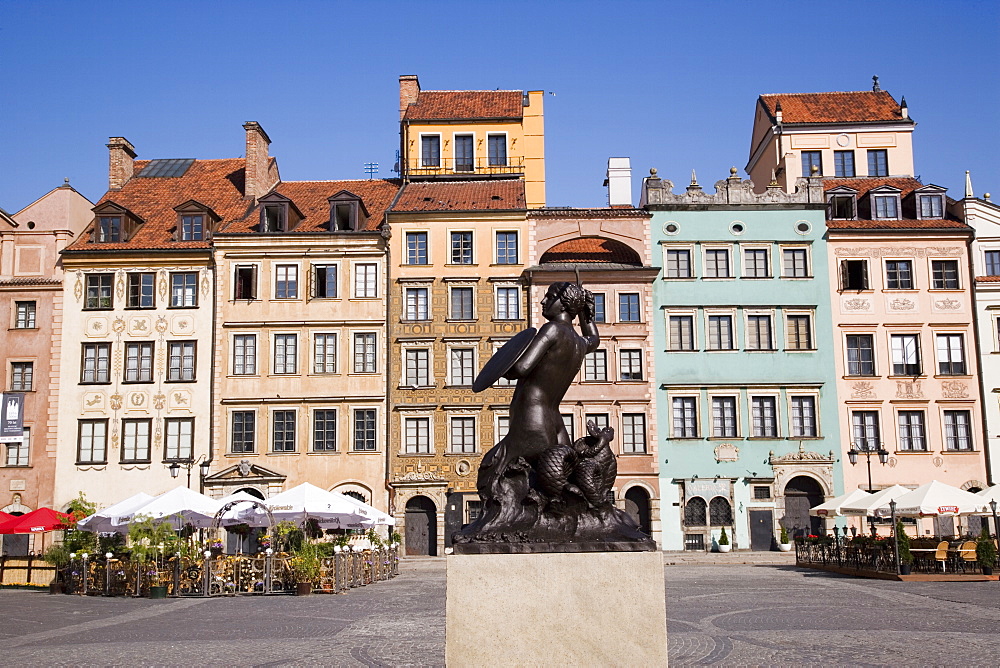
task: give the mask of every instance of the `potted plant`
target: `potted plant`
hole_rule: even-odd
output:
[[[315,584],[320,578],[320,560],[316,547],[306,541],[289,561],[289,566],[292,572],[293,579],[296,584],[296,595],[307,595],[311,593]]]
[[[720,535],[717,542],[719,552],[726,553],[730,552],[731,548],[730,541],[727,533],[725,527],[722,527]]]
[[[896,526],[896,540],[898,545],[898,549],[900,564],[900,575],[910,575],[913,561],[913,556],[910,549],[910,538],[906,533],[902,521],[898,520]]]
[[[791,545],[788,533],[786,527],[782,525],[780,528],[780,532],[778,546],[779,551],[786,552],[791,551]]]
[[[995,545],[989,534],[988,528],[984,526],[976,544],[976,552],[977,560],[981,568],[984,575],[992,575],[997,562],[997,550]]]

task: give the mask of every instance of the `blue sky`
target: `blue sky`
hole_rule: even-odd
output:
[[[289,2],[61,2],[0,0],[0,207],[15,212],[67,178],[94,202],[107,188],[107,136],[126,136],[142,158],[240,156],[244,152],[242,122],[256,119],[269,132],[284,180],[364,178],[363,162],[378,161],[382,177],[390,176],[398,139],[398,74],[418,74],[424,89],[543,89],[555,94],[545,96],[548,202],[550,206],[600,206],[606,201],[602,184],[608,156],[631,156],[635,188],[651,166],[682,187],[695,168],[704,186],[728,175],[729,166],[745,167],[757,94],[870,89],[873,73],[897,99],[904,94],[917,127],[914,140],[917,175],[961,197],[965,169],[972,171],[976,194],[1000,191],[1000,87],[997,83],[1000,2],[670,2]]]

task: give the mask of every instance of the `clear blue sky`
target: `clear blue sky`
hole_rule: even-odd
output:
[[[754,104],[758,94],[870,89],[873,73],[897,99],[904,94],[918,126],[914,137],[916,170],[924,181],[948,187],[952,196],[962,196],[964,170],[971,169],[977,196],[988,190],[1000,197],[1000,48],[1000,2],[760,2],[431,2],[61,2],[0,0],[0,207],[14,213],[66,178],[94,202],[107,189],[107,136],[126,136],[142,158],[242,156],[244,121],[257,120],[269,132],[284,180],[362,178],[364,161],[380,162],[380,176],[390,176],[398,139],[398,74],[418,74],[424,89],[543,89],[555,94],[545,96],[548,202],[552,206],[601,206],[606,199],[602,183],[608,156],[631,156],[635,189],[650,166],[682,187],[694,168],[706,187],[746,163]]]

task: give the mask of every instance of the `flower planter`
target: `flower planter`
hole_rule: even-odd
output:
[[[899,567],[900,569],[900,575],[911,575],[912,564],[908,563],[901,563]]]
[[[151,599],[166,599],[167,595],[168,587],[166,586],[150,586],[148,596]]]
[[[993,573],[993,567],[987,566],[981,566],[983,575],[992,575]]]
[[[56,582],[50,583],[49,588],[49,594],[65,594],[65,583],[60,581]]]
[[[792,545],[789,543],[778,543],[778,550],[782,552],[787,552],[791,551]]]
[[[301,596],[310,595],[313,590],[313,584],[310,582],[300,582],[296,584],[296,595]]]
[[[718,551],[721,553],[726,553],[730,552],[732,546],[729,544],[725,544],[727,545],[718,545]]]

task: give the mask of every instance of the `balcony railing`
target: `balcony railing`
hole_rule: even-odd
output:
[[[449,176],[464,175],[489,175],[520,174],[524,172],[524,158],[519,156],[504,159],[490,158],[465,159],[459,158],[444,158],[434,161],[423,159],[410,160],[408,171],[409,176],[428,176],[445,175]]]

